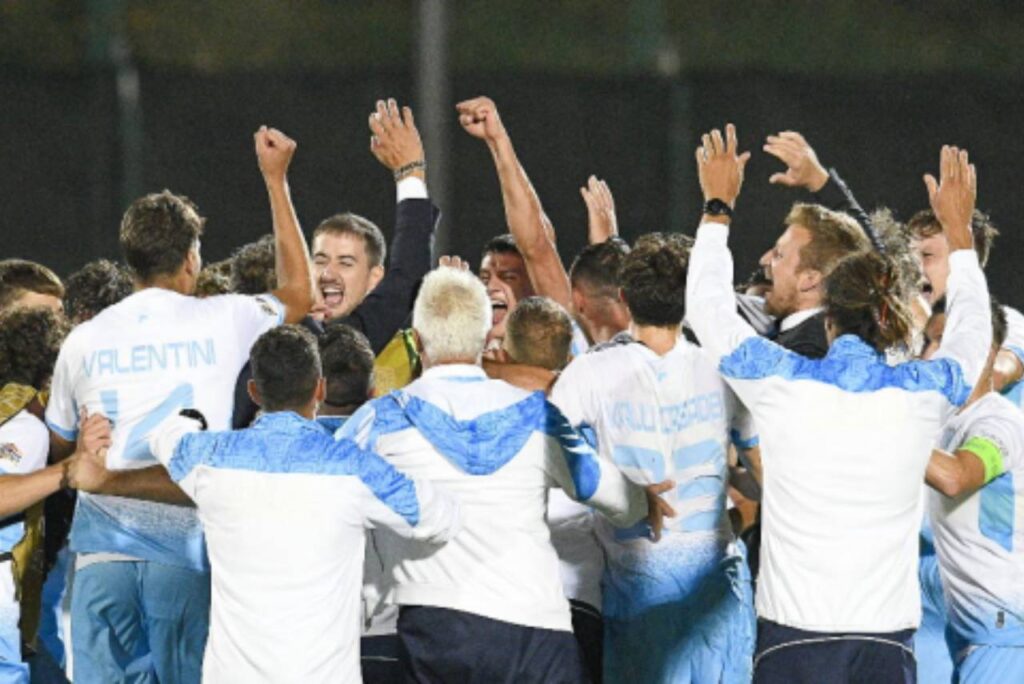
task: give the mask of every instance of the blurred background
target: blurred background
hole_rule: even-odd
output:
[[[1024,306],[1024,270],[1014,266],[1024,247],[1018,219],[1024,213],[1018,128],[1024,119],[1024,4],[1015,0],[789,0],[736,1],[440,0],[216,0],[0,0],[0,218],[8,256],[39,260],[65,275],[93,257],[116,255],[119,217],[134,196],[166,188],[190,196],[208,219],[202,255],[210,263],[270,230],[269,211],[252,148],[252,132],[262,123],[281,128],[300,143],[289,175],[297,211],[307,234],[325,216],[344,210],[366,215],[390,235],[394,212],[394,183],[369,152],[366,119],[377,98],[393,97],[413,107],[427,146],[428,183],[444,214],[438,248],[477,261],[484,241],[505,229],[498,184],[485,145],[460,132],[453,103],[482,93],[493,98],[556,229],[566,262],[586,243],[586,213],[578,189],[592,173],[608,180],[614,194],[625,239],[653,230],[694,231],[701,210],[692,154],[701,132],[730,120],[738,125],[742,148],[754,150],[737,213],[737,278],[744,278],[777,236],[788,208],[802,193],[769,185],[766,179],[783,165],[759,150],[766,135],[787,129],[804,132],[826,166],[836,166],[867,209],[887,205],[903,220],[928,203],[921,174],[936,171],[940,144],[965,145],[979,167],[980,204],[1003,230],[989,268],[994,292],[1011,305]]]

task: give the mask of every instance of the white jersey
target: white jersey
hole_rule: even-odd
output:
[[[194,500],[206,534],[212,569],[210,634],[203,663],[203,681],[211,684],[245,682],[329,684],[360,681],[358,645],[365,528],[381,525],[408,537],[440,545],[458,530],[458,508],[450,497],[439,493],[428,483],[413,483],[381,459],[347,441],[337,441],[323,427],[290,411],[264,414],[249,429],[226,432],[195,432],[197,422],[178,417],[168,420],[152,437],[153,450],[185,493]]]
[[[49,428],[69,442],[76,438],[80,407],[106,416],[113,422],[113,441],[106,460],[111,469],[140,468],[157,464],[148,446],[148,435],[161,421],[185,408],[196,408],[204,414],[213,430],[229,429],[236,381],[256,337],[283,320],[284,306],[270,294],[257,297],[229,295],[200,299],[159,288],[148,288],[135,293],[74,329],[64,343],[57,362],[46,417]],[[194,508],[82,493],[78,500],[70,540],[70,550],[80,553],[110,553],[200,570],[207,568],[201,530]]]
[[[629,482],[615,467],[601,461],[540,392],[530,393],[500,381],[488,379],[479,366],[453,364],[427,368],[422,377],[403,389],[365,404],[337,434],[379,453],[398,469],[412,477],[433,481],[455,495],[461,504],[463,525],[460,534],[443,548],[430,554],[386,535],[374,535],[389,578],[387,603],[443,607],[523,626],[571,631],[570,612],[558,576],[558,562],[545,521],[548,488],[561,487],[574,497],[594,505],[623,525],[631,525],[647,513],[645,490]]]
[[[596,526],[608,558],[604,603],[606,612],[617,615],[647,609],[646,601],[663,602],[667,596],[696,590],[707,574],[719,566],[725,555],[736,551],[727,512],[727,457],[730,429],[742,447],[748,448],[756,444],[752,423],[713,365],[699,348],[680,337],[672,350],[660,356],[639,342],[611,346],[573,360],[560,376],[550,397],[575,427],[595,432],[599,456],[617,465],[632,480],[645,486],[671,478],[677,486],[663,497],[677,511],[677,517],[665,520],[665,533],[658,545],[651,545],[645,522],[629,530],[615,530],[599,519]],[[579,556],[588,539],[580,533],[582,519],[570,519],[552,533],[569,557]],[[597,592],[601,580],[600,565],[578,565],[580,583]]]
[[[757,335],[735,312],[727,226],[711,223],[700,226],[689,264],[686,311],[700,342],[751,413],[758,427],[764,476],[761,561],[756,600],[759,616],[786,626],[818,632],[891,632],[918,626],[921,611],[918,578],[918,543],[923,501],[921,486],[932,449],[942,424],[965,402],[987,359],[991,342],[990,297],[974,251],[960,249],[950,256],[948,321],[942,343],[934,359],[891,366],[871,347],[854,334],[838,337],[823,360],[807,359]]]
[[[1002,306],[1007,320],[1007,333],[1002,348],[1011,352],[1024,364],[1024,315],[1015,309],[1008,306]],[[1019,408],[1024,410],[1024,378],[1010,386],[1003,388],[1004,395]]]
[[[998,451],[1004,472],[971,495],[951,499],[934,490],[929,492],[929,509],[945,595],[950,613],[949,623],[957,639],[956,650],[973,645],[1024,646],[1024,417],[1016,406],[998,394],[989,393],[950,420],[944,428],[939,443],[941,449],[953,453],[973,439],[985,440]]]
[[[29,474],[45,467],[48,453],[49,436],[44,423],[26,410],[22,410],[0,426],[0,476]],[[19,604],[16,598],[11,561],[0,562],[0,658],[9,660],[13,658],[20,662]],[[0,520],[0,553],[10,552],[24,536],[24,524],[19,514],[15,519]]]

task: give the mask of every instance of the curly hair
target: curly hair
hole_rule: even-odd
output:
[[[196,297],[203,298],[227,294],[231,293],[230,280],[227,276],[215,269],[211,268],[203,268],[200,272],[197,278],[194,293]]]
[[[618,275],[624,298],[636,324],[665,327],[681,325],[685,312],[685,291],[688,261],[694,239],[682,234],[651,233],[640,237],[623,260]]]
[[[129,274],[123,267],[106,259],[98,259],[87,264],[68,277],[65,284],[64,306],[66,315],[74,323],[80,323],[91,318],[106,308],[121,301],[132,293],[133,285]]]
[[[0,387],[11,382],[30,386],[40,390],[47,385],[51,377],[61,345],[69,329],[66,319],[47,308],[36,307],[16,309],[0,314]]]
[[[881,354],[888,349],[908,344],[912,331],[912,315],[902,288],[898,270],[894,262],[886,256],[873,252],[863,252],[850,255],[839,261],[827,279],[824,304],[826,316],[839,334],[855,334]]]
[[[134,201],[125,213],[120,226],[120,243],[126,262],[136,277],[143,282],[149,282],[155,277],[174,274],[181,266],[202,233],[205,220],[199,215],[197,207],[187,198],[165,190],[160,193],[149,194]]]
[[[269,292],[277,288],[275,237],[268,233],[256,241],[242,246],[232,256],[230,270],[230,285],[231,291],[239,294],[256,295]]]
[[[974,247],[981,265],[985,266],[990,255],[992,246],[996,237],[1000,234],[988,215],[977,209],[972,213],[971,225]],[[913,238],[921,239],[931,237],[942,233],[942,227],[932,209],[926,209],[918,212],[911,217],[907,224],[907,228]]]

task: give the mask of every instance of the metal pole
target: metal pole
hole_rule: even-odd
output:
[[[430,193],[435,203],[445,212],[451,213],[448,159],[451,142],[451,128],[454,112],[451,96],[448,44],[450,0],[419,0],[415,81],[416,100],[414,107],[426,152]],[[449,252],[452,246],[450,223],[442,218],[434,243],[434,258]]]

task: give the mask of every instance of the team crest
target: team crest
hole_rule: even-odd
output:
[[[23,455],[16,445],[13,443],[4,443],[0,445],[0,462],[6,461],[16,465],[22,460]]]

